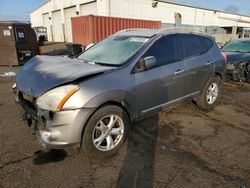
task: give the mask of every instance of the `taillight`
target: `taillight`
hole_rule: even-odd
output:
[[[225,62],[227,62],[227,55],[223,52],[221,52],[221,53],[223,57]]]

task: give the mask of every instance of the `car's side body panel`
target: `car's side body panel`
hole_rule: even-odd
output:
[[[182,33],[173,31],[169,32],[151,31],[147,30],[142,36],[146,36],[150,37],[147,43],[132,57],[124,64],[118,67],[106,66],[75,60],[68,60],[64,58],[58,58],[62,63],[57,62],[53,65],[42,61],[49,59],[55,61],[57,59],[47,57],[35,58],[23,68],[17,76],[17,87],[25,94],[31,94],[34,100],[53,88],[67,84],[75,84],[80,89],[70,97],[64,104],[64,110],[52,112],[53,116],[47,115],[51,112],[45,111],[34,105],[34,108],[38,108],[37,117],[43,126],[39,131],[43,141],[47,147],[58,148],[80,142],[86,124],[94,112],[105,104],[116,103],[122,106],[128,113],[132,122],[177,104],[184,100],[193,98],[200,94],[203,90],[206,84],[214,74],[218,74],[224,77],[224,67],[223,58],[215,42],[213,40],[213,47],[204,53],[197,56],[186,59],[182,57],[181,43],[176,39],[177,51],[177,57],[172,61],[156,64],[156,66],[142,71],[136,71],[136,67],[141,61],[154,43],[167,36],[174,37]],[[117,33],[116,35],[132,35],[136,32],[136,36],[140,34],[140,30],[135,32],[134,30]],[[24,78],[30,70],[34,79],[31,84],[25,83],[28,77]],[[71,105],[78,102],[78,109],[70,109]],[[26,93],[30,88],[32,93]],[[35,59],[41,62],[34,63]],[[197,33],[191,35],[201,36]],[[42,88],[37,84],[43,84]],[[166,50],[161,53],[168,53]],[[146,55],[152,56],[150,53]],[[39,75],[36,78],[35,74]]]

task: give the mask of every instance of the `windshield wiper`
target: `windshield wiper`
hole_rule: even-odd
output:
[[[98,62],[85,60],[81,59],[76,58],[78,59],[76,60],[82,61],[80,62],[87,63],[93,65],[97,65],[106,66],[117,67],[121,65],[119,65],[111,64]]]
[[[95,62],[96,64],[104,66],[117,67],[121,66],[119,65],[111,64],[98,62]]]
[[[97,63],[93,61],[89,61],[86,63],[93,65],[97,64]]]
[[[88,63],[88,61],[82,59],[76,58],[75,59],[84,63]]]
[[[89,61],[81,59],[76,58],[77,60],[83,62],[83,63],[87,63],[93,65],[98,64],[98,63],[93,61]]]

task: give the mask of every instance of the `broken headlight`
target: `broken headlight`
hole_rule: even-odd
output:
[[[64,105],[71,96],[76,93],[79,89],[77,86],[73,85],[68,85],[64,86],[61,86],[51,90],[47,92],[41,96],[36,100],[36,103],[38,107],[44,110],[55,111],[59,111],[64,108],[63,107]],[[73,104],[72,108],[75,108],[78,107]]]

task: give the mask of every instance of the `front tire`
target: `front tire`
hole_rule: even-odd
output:
[[[197,99],[196,101],[197,105],[203,109],[212,109],[215,105],[219,96],[220,92],[221,84],[221,80],[219,76],[215,76],[210,79],[202,93]]]
[[[95,159],[103,159],[111,157],[119,151],[123,144],[126,140],[128,135],[130,124],[128,116],[126,112],[121,108],[117,106],[113,105],[109,105],[100,108],[92,115],[87,124],[83,134],[82,143],[82,147],[88,156]]]

